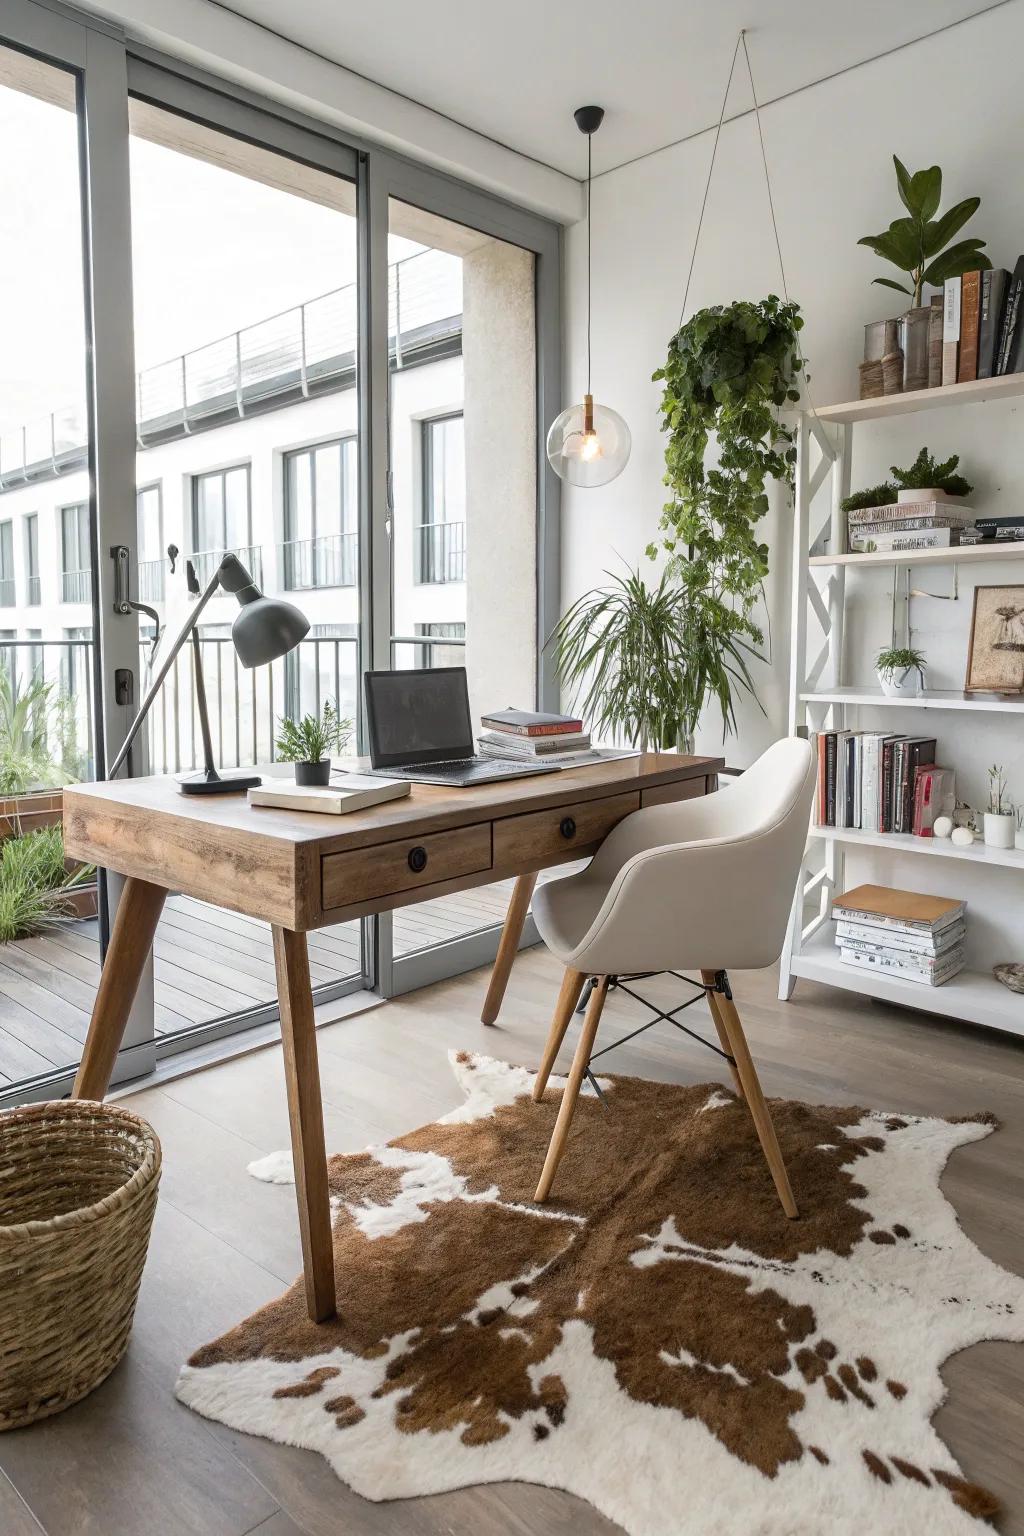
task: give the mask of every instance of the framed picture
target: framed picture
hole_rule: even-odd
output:
[[[975,589],[965,688],[966,692],[1024,693],[1024,585],[980,586]]]

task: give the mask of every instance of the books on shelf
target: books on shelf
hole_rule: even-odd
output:
[[[961,528],[935,525],[916,527],[894,524],[890,525],[856,527],[850,529],[850,544],[852,553],[901,552],[910,550],[955,547],[961,542]]]
[[[1020,255],[1007,285],[995,361],[994,373],[1002,375],[1024,370],[1024,255]]]
[[[848,521],[851,528],[866,526],[894,525],[899,526],[910,523],[917,527],[963,527],[976,521],[974,511],[960,501],[952,500],[927,500],[886,503],[878,506],[852,509],[848,514]]]
[[[411,789],[410,781],[360,774],[336,774],[328,786],[301,786],[288,779],[267,780],[259,787],[250,788],[247,793],[248,803],[253,806],[305,811],[338,815],[359,810],[407,796]]]
[[[481,725],[487,730],[530,739],[551,736],[580,734],[584,729],[584,722],[578,718],[559,714],[523,711],[510,708],[502,711],[497,711],[481,717]]]
[[[961,323],[960,305],[961,301],[961,276],[945,279],[943,287],[944,293],[944,315],[941,382],[943,386],[957,382]]]
[[[862,970],[886,974],[924,985],[941,986],[963,969],[966,903],[953,898],[938,897],[886,887],[863,885],[833,899],[832,914],[835,925],[835,940],[841,962]]]
[[[997,370],[997,358],[1006,293],[1010,280],[1010,273],[1005,269],[991,269],[982,273],[982,284],[980,302],[977,376],[980,380],[994,375]]]
[[[954,804],[955,784],[953,771],[936,765],[937,741],[932,737],[911,737],[879,731],[843,731],[822,731],[817,738],[818,774],[815,819],[818,825],[857,829],[872,833],[898,833],[931,836],[935,818]]]

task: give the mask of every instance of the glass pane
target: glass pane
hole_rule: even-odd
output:
[[[214,578],[222,550],[234,550],[267,594],[285,594],[310,618],[310,634],[291,655],[249,672],[242,668],[230,637],[236,599],[218,592],[204,609],[199,633],[215,760],[221,771],[256,764],[269,776],[280,716],[320,710],[329,697],[354,718],[359,670],[357,552],[353,550],[352,583],[340,592],[318,557],[319,527],[313,524],[311,451],[296,446],[333,442],[359,431],[355,374],[357,249],[355,187],[346,181],[135,100],[130,109],[135,322],[139,413],[138,484],[163,483],[164,597],[155,604],[168,630],[176,632],[189,614],[184,562],[167,551],[208,551],[195,572],[204,586]],[[241,915],[172,896],[158,931],[156,954],[156,1030],[163,1035],[263,1006],[276,997],[270,929]],[[150,716],[151,771],[189,774],[203,767],[191,657],[187,647],[179,656]],[[309,936],[314,985],[332,987],[361,971],[361,925],[355,923]],[[143,644],[143,683],[151,674],[151,645]],[[194,485],[195,528],[188,527]]]
[[[392,576],[394,610],[393,665],[400,668],[466,666],[473,720],[486,711],[511,705],[530,709],[536,702],[536,478],[534,259],[530,252],[392,199],[389,212],[392,475],[394,490]],[[394,922],[396,957],[492,926],[503,919],[511,883],[503,882],[396,912]]]
[[[90,496],[86,399],[86,338],[76,81],[72,74],[0,46],[0,316],[0,626],[0,824],[5,902],[0,941],[0,1098],[17,1084],[76,1066],[95,994],[100,952],[95,879],[83,876],[70,910],[42,932],[49,889],[65,875],[58,845],[62,785],[94,776],[94,602],[89,540]]]

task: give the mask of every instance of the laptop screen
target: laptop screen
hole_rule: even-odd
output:
[[[413,764],[424,764],[473,756],[474,751],[466,672],[465,668],[440,668],[420,670],[368,671],[365,675],[365,693],[371,765],[375,768]]]

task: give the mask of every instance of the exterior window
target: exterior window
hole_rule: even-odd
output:
[[[465,665],[465,633],[466,627],[464,622],[428,622],[415,624],[415,634],[427,638],[453,642],[449,644],[431,644],[417,647],[417,669]]]
[[[165,567],[163,545],[162,485],[158,482],[137,489],[137,523],[139,546],[138,590],[140,599],[146,602],[162,601],[165,595]]]
[[[231,552],[237,555],[259,585],[262,581],[260,548],[251,545],[251,468],[247,464],[194,476],[192,483],[192,558],[201,587],[208,583],[225,553]]]
[[[25,524],[26,572],[27,578],[27,604],[33,606],[41,604],[41,584],[39,568],[39,544],[38,540],[39,518],[37,513],[26,515]]]
[[[66,602],[89,602],[91,597],[91,555],[88,505],[84,502],[60,508],[61,548],[62,563],[61,572],[61,601]]]
[[[284,543],[281,553],[285,589],[355,586],[358,580],[358,463],[356,438],[352,437],[285,454],[284,464]]]
[[[463,416],[458,413],[425,421],[422,426],[422,454],[423,480],[416,580],[421,584],[432,583],[463,582],[465,578],[465,466]]]
[[[15,605],[16,600],[16,585],[14,573],[13,538],[13,524],[10,519],[0,523],[0,606],[6,607]]]

